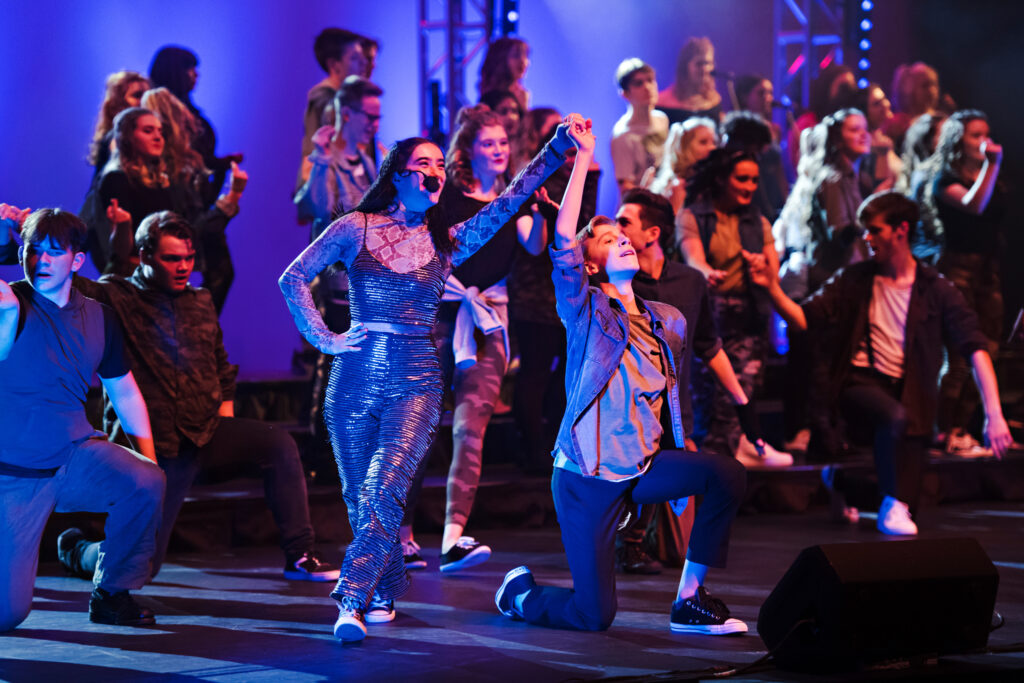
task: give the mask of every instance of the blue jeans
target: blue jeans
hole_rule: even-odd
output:
[[[620,482],[598,479],[555,468],[552,480],[552,492],[574,587],[570,589],[544,586],[531,590],[522,604],[526,622],[549,627],[582,630],[605,630],[612,624],[617,608],[615,589],[615,531],[629,499],[645,505],[696,495],[704,497],[697,511],[686,559],[700,564],[717,567],[725,566],[731,523],[742,500],[746,484],[746,470],[734,459],[697,452],[665,450],[656,454],[647,472],[639,477]]]
[[[139,588],[149,579],[151,560],[155,550],[156,530],[164,494],[165,478],[161,469],[144,458],[103,438],[90,438],[67,446],[65,464],[50,478],[29,478],[0,475],[0,632],[13,629],[26,618],[30,610],[38,562],[40,540],[50,513],[81,511],[108,513],[105,529],[106,540],[100,544],[94,585],[109,592]]]

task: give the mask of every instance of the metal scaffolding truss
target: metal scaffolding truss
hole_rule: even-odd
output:
[[[458,109],[473,101],[466,92],[466,76],[469,65],[485,51],[493,32],[494,0],[419,0],[418,21],[420,124],[422,131],[434,134],[451,132]]]
[[[788,96],[795,102],[806,108],[809,104],[810,86],[812,79],[831,62],[843,63],[844,10],[847,2],[843,0],[775,0],[774,16],[775,53],[773,63],[773,79],[777,92]]]

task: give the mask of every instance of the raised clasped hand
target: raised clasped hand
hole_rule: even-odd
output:
[[[596,144],[596,140],[592,128],[592,121],[589,119],[583,119],[579,114],[572,114],[566,117],[565,123],[568,127],[568,134],[577,148],[582,151],[593,151]]]

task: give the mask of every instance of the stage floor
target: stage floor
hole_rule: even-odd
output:
[[[328,596],[330,585],[287,582],[280,577],[280,553],[274,548],[245,548],[212,556],[178,555],[170,557],[158,580],[137,593],[139,600],[157,612],[158,625],[142,629],[92,625],[86,617],[89,583],[64,576],[55,562],[41,564],[32,613],[17,631],[0,637],[0,679],[12,681],[311,681],[334,680],[555,681],[621,677],[642,679],[662,672],[679,671],[678,679],[706,677],[709,666],[742,667],[766,654],[755,628],[759,606],[802,548],[820,543],[878,541],[882,537],[864,522],[861,528],[833,526],[820,509],[803,515],[761,515],[739,517],[734,529],[729,570],[713,573],[707,585],[751,626],[751,633],[740,637],[675,636],[668,629],[668,611],[678,578],[677,569],[652,577],[619,576],[619,610],[612,628],[603,634],[554,631],[510,621],[496,613],[492,596],[506,570],[527,563],[541,582],[568,586],[569,577],[557,530],[495,530],[478,534],[496,550],[490,561],[458,575],[442,576],[437,570],[437,536],[421,537],[430,568],[415,573],[412,590],[398,604],[398,618],[390,624],[370,625],[370,636],[363,643],[340,645],[330,630],[337,610]],[[962,680],[1024,680],[1024,548],[1020,539],[1024,504],[976,503],[927,508],[921,521],[923,538],[977,537],[997,567],[1001,578],[997,606],[1007,623],[989,637],[990,654],[950,657],[923,669],[882,671],[835,677],[800,676],[761,666],[733,680],[888,680],[923,676]],[[340,551],[323,548],[330,559],[340,559]]]

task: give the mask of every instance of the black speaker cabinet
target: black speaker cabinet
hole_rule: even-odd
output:
[[[775,650],[776,664],[783,669],[818,672],[850,671],[893,660],[905,660],[977,650],[986,647],[998,585],[998,571],[975,539],[959,538],[818,545],[803,550],[764,603],[758,617],[758,632],[769,650]]]

